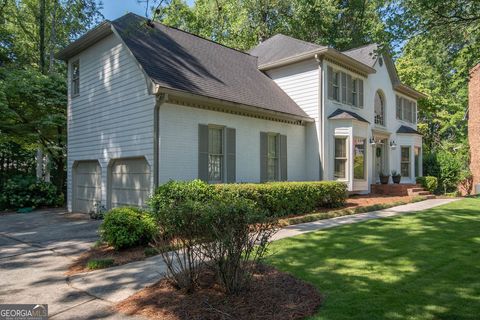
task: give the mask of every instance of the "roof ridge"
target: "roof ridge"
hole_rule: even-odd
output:
[[[326,45],[314,43],[315,42],[311,42],[288,35],[286,35],[282,33],[278,33],[273,36],[267,39],[265,42],[275,37],[276,36],[280,36],[278,35],[289,38],[298,42],[299,42],[310,45],[316,46],[327,47]]]
[[[116,19],[115,20],[115,21],[120,19],[126,16],[127,15],[133,15],[147,21],[149,20],[153,23],[168,28],[179,31],[184,33],[212,43],[234,51],[248,56],[253,58],[257,58],[256,57],[251,55],[247,52],[236,49],[225,45],[215,41],[187,31],[181,29],[176,27],[166,25],[166,24],[146,18],[132,12],[128,12],[128,13]]]

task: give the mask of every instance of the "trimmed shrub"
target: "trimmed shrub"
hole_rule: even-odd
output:
[[[58,196],[56,187],[52,183],[41,181],[37,181],[36,177],[28,176],[17,176],[7,181],[3,187],[3,191],[0,197],[0,204],[4,208],[0,207],[0,209],[16,209],[28,207],[36,208],[41,207],[56,206],[62,203],[63,198]]]
[[[417,177],[416,180],[417,184],[420,184],[424,188],[430,192],[432,193],[436,191],[438,187],[438,180],[436,177],[430,176],[425,176],[423,177]]]
[[[325,181],[319,182],[276,182],[260,184],[234,184],[214,185],[215,189],[219,192],[220,196],[223,194],[230,194],[234,196],[249,199],[253,201],[258,205],[260,209],[266,210],[270,216],[282,217],[282,216],[303,214],[313,211],[318,208],[323,207],[335,208],[344,205],[347,198],[347,187],[344,183]]]
[[[197,180],[187,181],[176,181],[172,180],[158,187],[155,191],[154,195],[149,199],[148,204],[151,210],[154,215],[162,211],[162,208],[173,206],[179,203],[183,203],[189,200],[202,202],[207,201],[213,198],[215,194],[215,191],[212,186],[198,179]]]
[[[157,231],[154,219],[147,213],[137,208],[124,207],[122,208],[116,208],[111,210],[105,214],[103,223],[100,228],[102,240],[117,249],[121,249],[135,246],[145,244],[152,240]]]

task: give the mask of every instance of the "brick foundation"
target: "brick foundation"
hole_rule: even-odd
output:
[[[408,189],[415,188],[421,188],[421,186],[413,184],[384,184],[386,185],[380,184],[372,184],[371,187],[371,193],[380,195],[399,196],[407,196],[408,194]]]
[[[473,186],[472,190],[475,194],[476,185],[480,184],[480,63],[470,71],[469,90],[469,110],[468,129],[468,133],[470,148],[470,169],[473,175]]]

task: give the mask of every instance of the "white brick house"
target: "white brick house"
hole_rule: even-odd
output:
[[[274,36],[247,53],[241,52],[179,30],[153,23],[130,13],[116,20],[103,23],[61,51],[58,56],[69,64],[68,130],[68,207],[70,211],[90,212],[98,202],[108,207],[124,205],[142,205],[155,186],[172,179],[187,180],[199,178],[213,183],[234,182],[333,180],[345,181],[352,192],[369,193],[371,183],[377,183],[379,172],[402,171],[402,183],[412,183],[417,175],[421,175],[421,153],[422,139],[416,130],[416,100],[424,96],[399,82],[393,63],[387,55],[375,55],[376,46],[372,45],[344,52],[280,35]]]

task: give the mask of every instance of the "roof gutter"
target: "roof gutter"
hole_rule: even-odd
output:
[[[394,86],[394,90],[395,90],[410,97],[418,100],[419,99],[427,98],[428,96],[404,84],[400,83],[395,85]]]
[[[93,45],[102,39],[113,33],[111,21],[105,20],[97,26],[86,33],[78,39],[67,46],[55,54],[55,58],[61,60],[66,61],[79,53],[84,50]]]
[[[271,69],[281,67],[290,64],[314,58],[315,59],[319,59],[320,57],[327,58],[340,62],[349,66],[354,69],[358,70],[360,73],[371,74],[376,73],[375,69],[348,56],[333,48],[322,48],[303,53],[295,56],[282,59],[274,62],[263,64],[258,66],[259,70],[265,71]]]
[[[286,113],[265,109],[260,107],[252,106],[216,98],[201,95],[185,91],[162,87],[157,84],[156,87],[156,92],[157,96],[160,94],[167,94],[170,100],[174,97],[193,101],[199,104],[218,106],[227,111],[236,111],[234,112],[242,111],[250,115],[267,116],[280,120],[290,121],[313,122],[316,120],[307,116],[303,116]]]

